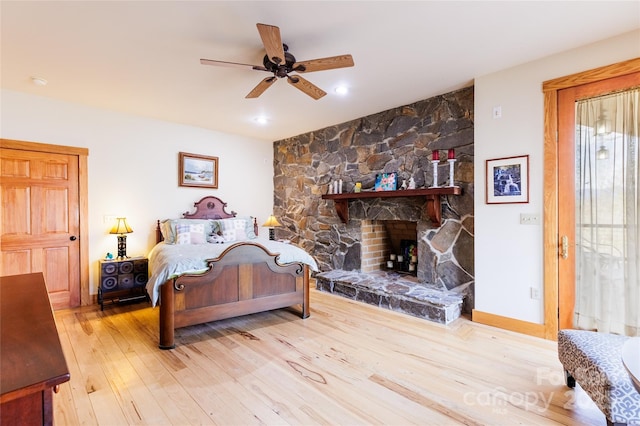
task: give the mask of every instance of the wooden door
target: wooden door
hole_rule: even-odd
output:
[[[0,152],[0,196],[1,212],[0,233],[0,276],[39,272],[43,273],[53,307],[57,309],[79,306],[81,301],[80,223],[79,176],[79,159],[77,155],[3,148]]]
[[[559,203],[558,216],[558,236],[560,247],[558,269],[559,273],[558,310],[559,329],[573,328],[574,323],[575,291],[576,287],[575,254],[576,245],[575,234],[575,215],[576,203],[575,180],[575,104],[578,100],[591,98],[640,85],[640,72],[630,74],[572,87],[558,91],[558,199],[563,201]],[[563,255],[563,243],[567,248],[566,259]]]

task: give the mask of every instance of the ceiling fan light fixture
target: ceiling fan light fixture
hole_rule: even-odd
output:
[[[214,65],[232,67],[250,68],[254,70],[272,73],[273,75],[264,79],[245,96],[246,99],[253,99],[260,96],[278,79],[286,78],[287,82],[315,100],[319,99],[326,95],[324,91],[309,81],[297,75],[293,76],[288,75],[292,72],[302,73],[329,70],[354,66],[353,59],[350,54],[315,59],[298,62],[294,55],[290,53],[287,45],[282,43],[280,29],[276,26],[258,23],[257,27],[266,53],[263,58],[263,66],[207,59],[200,59],[200,63],[204,65]]]

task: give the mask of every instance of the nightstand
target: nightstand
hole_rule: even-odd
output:
[[[98,301],[103,311],[105,299],[114,302],[121,302],[139,300],[150,300],[146,291],[146,286],[148,279],[148,259],[145,257],[134,257],[118,260],[100,260],[100,278],[98,290]]]

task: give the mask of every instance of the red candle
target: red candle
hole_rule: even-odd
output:
[[[455,159],[455,153],[453,148],[452,148],[448,150],[448,159]]]
[[[438,150],[434,150],[432,153],[432,161],[439,161],[439,152]]]

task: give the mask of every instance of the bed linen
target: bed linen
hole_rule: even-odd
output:
[[[199,273],[207,270],[207,260],[219,257],[225,250],[234,245],[245,243],[253,243],[260,244],[273,254],[278,254],[277,261],[281,264],[294,263],[298,262],[308,265],[311,271],[318,272],[317,262],[309,254],[297,246],[290,244],[258,237],[259,238],[228,243],[182,244],[168,244],[162,241],[152,248],[148,256],[149,260],[150,277],[146,287],[153,306],[157,305],[160,292],[160,286],[170,279],[185,273]]]

